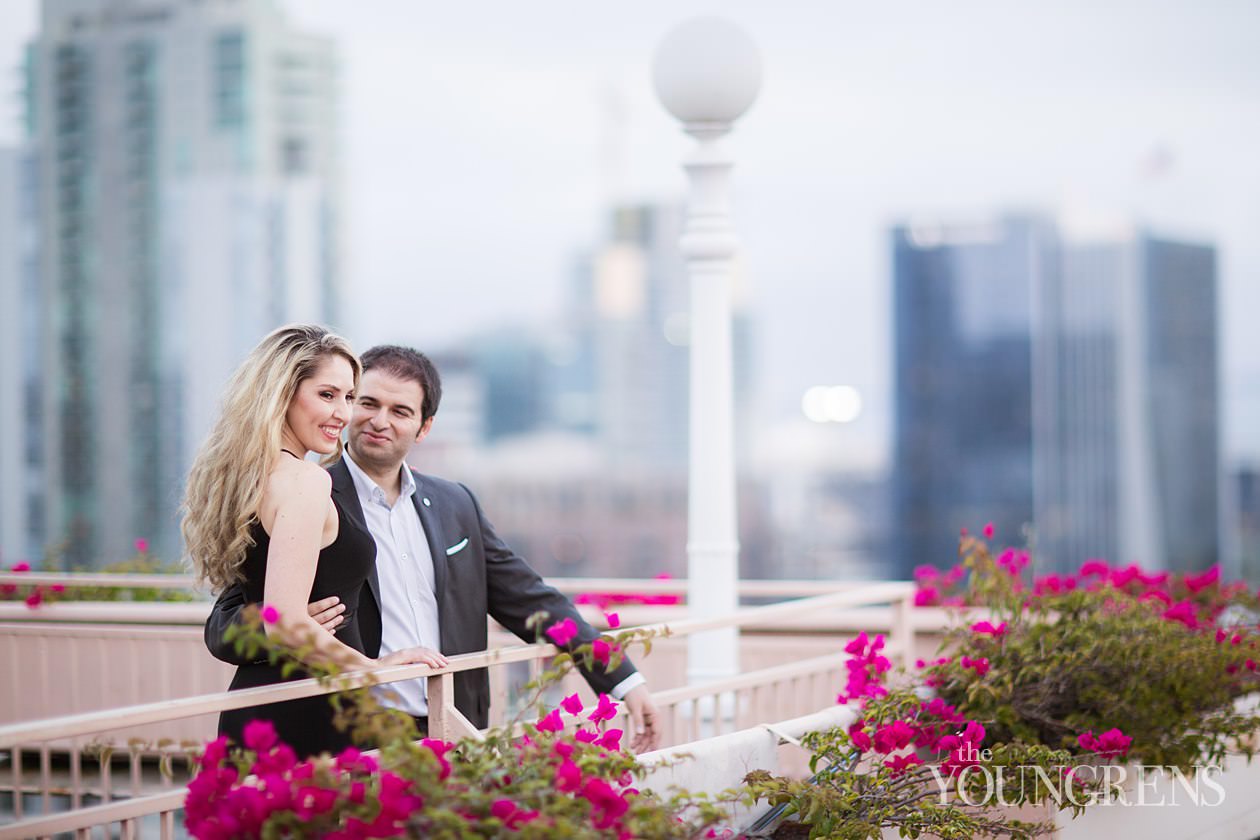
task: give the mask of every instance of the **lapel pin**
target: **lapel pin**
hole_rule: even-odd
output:
[[[427,497],[423,497],[422,501],[425,506],[431,506],[431,503],[429,498]]]

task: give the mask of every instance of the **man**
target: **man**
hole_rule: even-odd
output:
[[[545,610],[549,624],[571,617],[579,629],[570,647],[586,643],[599,636],[568,599],[551,587],[497,536],[472,493],[464,485],[420,474],[404,463],[411,446],[429,435],[441,396],[440,376],[428,358],[410,348],[379,345],[362,354],[363,371],[344,456],[329,467],[333,496],[351,520],[370,533],[378,545],[375,568],[361,597],[356,619],[369,657],[422,645],[449,655],[485,650],[487,643],[486,613],[525,641],[534,642],[534,630],[525,626],[530,616]],[[639,752],[657,747],[656,706],[642,677],[627,658],[616,670],[581,670],[593,690],[624,700],[636,730],[631,746]],[[231,664],[245,664],[222,638],[245,604],[241,587],[232,586],[221,594],[205,626],[205,641],[213,656]],[[475,726],[488,725],[489,689],[488,671],[480,669],[454,674],[454,704]],[[391,684],[399,698],[387,702],[427,724],[427,706],[422,679]],[[326,628],[334,631],[344,607],[330,599],[309,605],[309,610]]]

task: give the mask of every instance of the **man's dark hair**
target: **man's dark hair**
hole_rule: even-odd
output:
[[[421,418],[423,423],[436,414],[441,398],[441,381],[437,369],[429,358],[413,349],[395,345],[379,345],[366,350],[360,357],[364,373],[375,368],[397,377],[417,382],[423,390],[423,400],[421,408]]]

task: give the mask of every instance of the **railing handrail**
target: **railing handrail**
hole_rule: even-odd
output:
[[[23,572],[0,570],[0,584],[55,585],[125,589],[168,589],[204,592],[192,574],[71,572],[34,570]],[[576,577],[548,577],[548,583],[560,591],[567,593],[646,594],[686,594],[687,579]],[[879,581],[830,581],[799,579],[743,579],[738,582],[738,593],[749,597],[802,594],[810,591],[821,592],[844,591],[865,586]]]
[[[340,675],[327,686],[314,678],[230,692],[221,692],[133,706],[0,726],[0,749],[41,741],[89,734],[131,725],[150,724],[260,704],[327,694],[376,682],[382,684],[485,667],[494,664],[543,658],[560,652],[554,645],[540,643],[517,646],[449,657],[447,666],[437,670],[421,664],[386,667]],[[663,636],[682,636],[722,627],[754,625],[789,615],[828,608],[895,601],[906,597],[913,589],[913,584],[906,582],[886,582],[838,592],[743,610],[717,617],[657,623],[633,629]]]

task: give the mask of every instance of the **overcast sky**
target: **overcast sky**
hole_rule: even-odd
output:
[[[301,26],[337,37],[343,58],[350,285],[357,302],[349,328],[356,346],[395,339],[437,349],[475,330],[556,318],[574,254],[598,237],[609,195],[669,200],[681,197],[685,183],[677,163],[689,144],[653,99],[648,75],[652,50],[671,25],[716,8],[748,31],[764,51],[765,81],[758,101],[735,132],[737,223],[750,273],[765,413],[773,421],[798,415],[800,395],[809,384],[851,384],[862,390],[869,409],[856,424],[834,430],[837,448],[879,452],[887,441],[890,372],[888,224],[921,213],[1026,209],[1135,218],[1162,232],[1215,243],[1219,250],[1227,455],[1260,460],[1260,134],[1260,4],[1249,0],[1186,2],[856,2],[640,0],[636,3],[506,2],[417,3],[412,0],[290,0],[282,4]],[[22,44],[36,29],[34,0],[5,0],[0,16],[0,68],[16,68]],[[0,143],[18,137],[16,95],[0,102]]]

